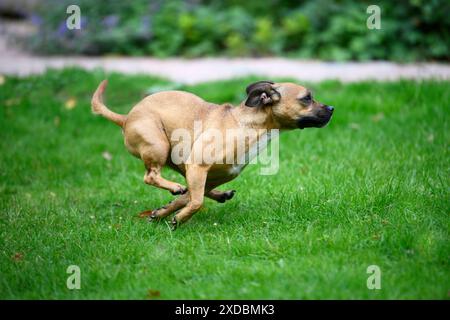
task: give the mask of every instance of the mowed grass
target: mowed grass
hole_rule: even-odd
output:
[[[126,152],[120,128],[100,117],[94,117],[90,111],[91,93],[105,76],[111,81],[106,93],[107,105],[116,111],[126,113],[153,85],[167,85],[168,81],[145,76],[104,75],[102,71],[86,72],[74,68],[22,79],[8,77],[0,89],[0,298],[15,299],[199,299],[333,299],[448,298],[450,286],[449,203],[449,82],[436,81],[380,83],[368,82],[349,84],[327,82],[311,85],[318,100],[336,107],[334,118],[327,128],[299,130],[283,133],[280,139],[280,167],[277,175],[261,176],[258,166],[249,166],[237,179],[220,189],[237,189],[236,197],[223,205],[207,199],[204,208],[188,223],[171,232],[166,223],[152,224],[135,216],[141,211],[159,207],[173,198],[169,193],[143,184],[143,164]],[[213,102],[238,102],[244,98],[245,86],[258,77],[202,84],[183,88]],[[78,265],[81,270],[81,290],[69,290],[66,286],[68,265]],[[369,290],[366,285],[368,265],[378,265],[381,270],[381,290]],[[185,183],[176,173],[166,170],[164,176]],[[105,151],[113,157],[109,161],[102,155]]]

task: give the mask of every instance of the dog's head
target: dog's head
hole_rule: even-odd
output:
[[[281,129],[286,129],[314,127],[323,127],[330,121],[334,108],[314,100],[311,91],[304,87],[293,83],[276,83],[269,81],[260,81],[250,84],[246,89],[247,97],[244,103],[246,107],[259,108],[269,108],[275,121],[280,125]]]

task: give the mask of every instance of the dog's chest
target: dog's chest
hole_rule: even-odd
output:
[[[236,158],[237,162],[232,165],[229,170],[229,174],[235,176],[239,175],[242,170],[253,160],[257,157],[257,155],[267,147],[271,139],[271,135],[269,131],[265,131],[264,133],[258,136],[259,137],[250,142],[249,146],[243,154],[238,154]]]

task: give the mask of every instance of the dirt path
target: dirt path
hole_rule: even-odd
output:
[[[250,75],[256,75],[267,78],[282,77],[287,77],[302,81],[308,81],[315,82],[330,79],[338,79],[344,82],[348,82],[372,79],[375,80],[418,79],[434,78],[450,80],[450,64],[425,63],[399,64],[388,62],[347,62],[343,63],[299,60],[283,58],[237,58],[233,59],[225,58],[185,59],[178,58],[164,59],[127,57],[68,57],[64,56],[50,57],[44,57],[32,56],[12,47],[7,43],[3,32],[0,32],[0,74],[11,75],[25,75],[42,73],[48,68],[63,68],[67,66],[76,66],[90,70],[97,68],[101,68],[107,71],[115,71],[129,74],[138,73],[154,74],[177,82],[190,84]]]
[[[163,60],[151,58],[135,58],[131,57],[117,58],[67,57],[40,57],[20,55],[5,55],[0,58],[0,74],[30,75],[43,72],[48,68],[62,68],[68,66],[76,66],[86,69],[102,68],[108,71],[115,71],[129,74],[138,73],[144,73],[158,75],[178,82],[190,84],[214,80],[225,79],[248,75],[257,75],[269,77],[287,77],[299,80],[306,80],[314,82],[330,79],[338,79],[344,82],[350,82],[370,79],[379,80],[395,80],[400,78],[417,79],[435,78],[440,79],[450,79],[450,65],[429,63],[413,64],[402,65],[388,62],[369,62],[361,63],[357,62],[335,63],[308,61],[302,61],[282,58],[240,59],[212,58],[188,60],[184,59],[169,59]]]
[[[387,62],[368,62],[360,63],[356,62],[336,63],[309,61],[303,61],[279,58],[242,59],[211,58],[190,60],[180,59],[171,59],[163,60],[151,58],[126,58],[48,57],[35,57],[19,55],[13,56],[4,56],[0,58],[0,74],[30,75],[43,72],[48,68],[63,68],[67,66],[77,66],[89,70],[97,68],[131,74],[136,73],[144,73],[157,75],[175,81],[188,84],[251,75],[257,75],[269,77],[290,77],[298,80],[319,81],[330,79],[338,79],[344,82],[358,81],[370,79],[379,80],[394,80],[402,78],[411,79],[425,79],[429,78],[450,79],[450,65],[425,63],[403,65]]]

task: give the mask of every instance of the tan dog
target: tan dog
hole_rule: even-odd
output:
[[[247,86],[247,99],[235,108],[229,104],[218,105],[207,102],[192,93],[177,91],[166,91],[150,95],[137,104],[127,115],[120,115],[109,110],[102,102],[102,96],[107,83],[105,79],[98,87],[92,98],[92,109],[94,113],[99,114],[123,128],[125,145],[129,152],[143,161],[146,169],[143,182],[167,190],[179,197],[162,208],[143,212],[140,216],[149,216],[151,220],[163,218],[178,210],[172,221],[173,229],[180,223],[188,220],[202,205],[205,196],[221,202],[231,199],[235,190],[223,191],[214,190],[218,186],[235,178],[246,165],[237,165],[224,160],[237,159],[237,151],[235,144],[226,139],[224,145],[232,145],[219,155],[224,161],[209,162],[203,161],[192,161],[192,155],[202,151],[216,138],[207,132],[211,129],[224,133],[231,128],[239,132],[251,128],[256,129],[261,133],[245,142],[245,152],[270,129],[290,129],[312,127],[322,127],[328,123],[333,113],[333,108],[313,100],[311,92],[302,86],[291,83],[274,83],[270,81],[260,81]],[[172,138],[176,130],[181,128],[187,130],[193,137],[190,147],[190,154],[185,156],[182,162],[174,161],[171,154],[177,142]],[[186,178],[188,188],[161,177],[161,169],[166,165],[177,171]],[[196,123],[201,122],[202,126],[200,131],[194,128]]]

